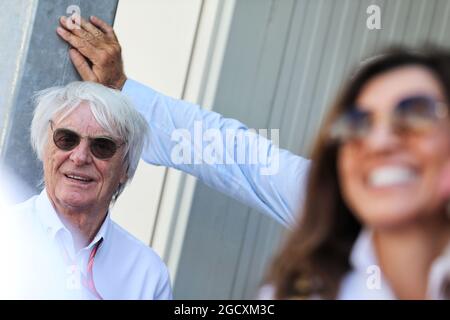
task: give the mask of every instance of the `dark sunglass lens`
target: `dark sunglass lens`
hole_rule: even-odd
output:
[[[435,104],[432,99],[424,97],[413,97],[400,102],[397,111],[398,112],[405,115],[416,115],[420,116],[429,117],[433,115],[434,106]]]
[[[355,109],[345,113],[337,120],[335,124],[332,128],[332,136],[340,142],[345,142],[353,140],[358,139],[364,138],[370,128],[371,122],[369,113]]]
[[[53,137],[55,145],[60,149],[63,150],[67,151],[72,149],[78,145],[80,140],[80,137],[76,133],[69,130],[63,129],[57,129],[54,133]]]
[[[413,129],[418,129],[427,128],[433,125],[437,118],[435,107],[436,107],[436,102],[431,98],[419,96],[417,97],[413,97],[406,99],[400,103],[396,109],[396,119],[397,123],[406,128]]]
[[[100,159],[104,159],[111,158],[115,153],[117,149],[117,145],[116,144],[113,140],[106,138],[96,138],[92,140],[91,145],[91,150],[94,156]]]

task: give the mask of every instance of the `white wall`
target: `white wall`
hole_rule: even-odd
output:
[[[122,46],[126,73],[128,77],[135,79],[173,97],[181,97],[187,72],[200,10],[201,0],[128,0],[119,2],[114,28]],[[145,243],[150,243],[154,227],[166,169],[141,162],[139,166],[134,179],[118,200],[112,211],[112,218]]]

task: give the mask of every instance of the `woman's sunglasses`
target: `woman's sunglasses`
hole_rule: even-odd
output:
[[[86,137],[89,141],[89,145],[91,153],[97,158],[102,160],[107,159],[113,157],[119,147],[121,147],[124,143],[118,145],[113,139],[109,137]],[[79,145],[81,140],[83,137],[77,133],[71,130],[63,128],[53,129],[53,123],[54,122],[50,121],[50,125],[53,132],[53,139],[54,143],[60,150],[67,151],[73,150],[75,148]]]
[[[391,115],[391,125],[394,131],[398,133],[411,134],[419,134],[427,132],[434,127],[437,122],[448,117],[448,108],[446,104],[431,97],[420,95],[405,98],[400,101],[395,107]],[[352,107],[351,109],[343,114],[332,124],[330,132],[330,138],[334,141],[340,143],[345,143],[350,141],[361,140],[367,137],[372,129],[374,120],[372,112],[360,110],[356,107]]]

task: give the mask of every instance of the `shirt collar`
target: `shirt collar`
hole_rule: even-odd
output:
[[[55,240],[57,234],[64,232],[70,233],[64,225],[60,219],[48,196],[46,189],[44,189],[39,195],[36,202],[36,211],[39,219],[44,229],[44,230],[51,239]],[[105,240],[110,223],[110,214],[108,210],[107,215],[95,237],[91,242],[86,248],[90,248],[93,246],[102,238]]]
[[[450,287],[450,242],[441,255],[433,262],[428,276],[427,293],[431,299],[449,299],[448,295],[448,291]],[[360,233],[353,247],[350,258],[351,264],[356,271],[366,273],[368,267],[374,265],[379,266],[375,251],[373,244],[373,232],[367,229],[363,229]],[[383,277],[383,285],[388,285]]]
[[[363,229],[360,233],[352,249],[350,257],[350,261],[353,268],[361,271],[366,272],[367,267],[373,265],[378,265],[378,262],[372,240],[373,234],[370,230]]]

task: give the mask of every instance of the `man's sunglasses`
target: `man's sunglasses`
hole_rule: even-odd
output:
[[[433,98],[428,96],[419,95],[402,99],[395,107],[390,116],[391,122],[391,127],[396,133],[407,134],[419,134],[428,132],[438,121],[448,117],[448,108],[446,104]],[[358,140],[366,138],[372,129],[374,120],[372,112],[360,110],[355,106],[337,118],[331,127],[330,136],[333,141],[341,143]]]
[[[89,145],[91,153],[98,159],[108,159],[114,156],[118,148],[122,146],[125,143],[117,144],[111,137],[86,137],[89,141]],[[54,143],[60,150],[67,151],[73,150],[75,148],[79,145],[81,140],[83,137],[77,133],[69,129],[61,128],[53,129],[53,123],[54,122],[50,121],[50,125],[53,132],[53,139]]]

